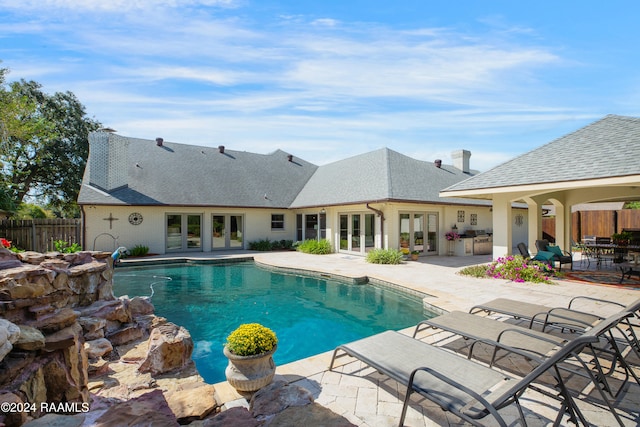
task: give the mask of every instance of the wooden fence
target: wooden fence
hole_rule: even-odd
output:
[[[32,220],[4,220],[0,221],[0,237],[11,241],[12,245],[20,249],[41,252],[53,251],[55,248],[54,242],[58,240],[62,240],[70,244],[76,243],[81,244],[81,232],[82,228],[80,219],[34,219]]]
[[[571,229],[573,241],[580,242],[586,234],[601,237],[609,237],[615,233],[619,233],[626,229],[640,229],[640,209],[625,209],[621,210],[576,211],[572,213],[572,220]],[[555,217],[543,218],[542,225],[544,235],[550,237],[550,240],[555,240]]]

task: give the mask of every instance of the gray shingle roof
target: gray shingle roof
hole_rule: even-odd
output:
[[[106,192],[89,184],[90,171],[86,170],[78,201],[81,204],[217,206],[287,208],[318,167],[308,162],[294,157],[292,161],[288,161],[287,154],[280,150],[265,155],[226,149],[223,155],[215,148],[165,142],[161,148],[155,141],[141,139],[127,138],[128,144],[127,187]]]
[[[440,190],[473,175],[474,171],[466,174],[453,166],[447,165],[438,168],[433,163],[414,159],[387,148],[384,148],[321,166],[314,174],[290,207],[325,206],[391,200],[453,204],[486,204],[475,200],[454,199],[442,198],[438,195]]]
[[[467,199],[449,199],[439,197],[440,190],[473,175],[476,171],[465,173],[449,164],[437,168],[434,163],[417,160],[386,148],[377,150],[319,167],[298,158],[288,161],[288,154],[280,150],[265,155],[225,149],[224,154],[215,148],[165,142],[159,147],[155,141],[111,135],[108,140],[109,147],[127,147],[124,169],[126,186],[106,192],[90,182],[92,160],[102,155],[90,156],[78,200],[79,204],[207,206],[294,208],[316,206],[324,206],[393,200],[402,201],[453,204],[477,204],[484,205],[489,202]],[[103,136],[93,141],[108,141]],[[105,166],[106,156],[98,165]]]
[[[640,118],[610,115],[576,131],[504,163],[490,170],[448,187],[443,190],[448,192],[544,183],[577,181],[581,180],[627,176],[640,174]]]

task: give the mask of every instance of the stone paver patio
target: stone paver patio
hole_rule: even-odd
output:
[[[582,295],[617,301],[626,304],[640,297],[638,289],[591,284],[562,280],[553,285],[522,283],[515,283],[503,280],[473,278],[456,274],[462,266],[490,262],[489,256],[455,257],[428,257],[401,265],[377,265],[366,263],[364,258],[345,254],[336,254],[321,256],[291,252],[251,253],[256,262],[270,266],[320,272],[325,275],[349,277],[369,277],[427,294],[424,301],[436,310],[456,310],[467,311],[475,304],[500,297],[515,299],[553,306],[566,306],[573,296]],[[277,376],[311,391],[318,402],[357,426],[390,426],[398,424],[404,393],[403,386],[350,357],[340,357],[337,369],[328,372],[331,351],[313,357],[277,367]],[[603,426],[618,425],[591,384],[579,377],[571,376],[570,388],[581,392],[578,403],[588,421],[594,425]],[[457,417],[442,410],[430,402],[414,395],[405,426],[453,426],[466,424]],[[553,424],[559,406],[557,401],[530,389],[521,398],[529,426],[544,426]],[[640,424],[640,386],[631,380],[615,405],[625,425],[635,426]],[[427,331],[418,338],[457,350],[468,345],[465,341],[441,332]],[[247,404],[245,398],[239,395],[226,383],[215,384],[218,400],[230,407]],[[510,372],[527,369],[527,360],[512,356],[503,358],[498,364]],[[517,424],[517,410],[515,406],[499,411],[509,421]],[[640,375],[640,360],[631,359]],[[197,254],[198,258],[219,257],[212,254]],[[247,256],[247,251],[226,256]],[[413,327],[402,332],[412,335]],[[483,423],[495,425],[488,417]],[[564,416],[562,426],[569,420]],[[585,311],[594,308],[584,306]]]

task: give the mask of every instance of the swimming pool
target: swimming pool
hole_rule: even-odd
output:
[[[252,262],[236,262],[223,264],[199,263],[157,265],[141,267],[117,267],[114,277],[114,293],[118,296],[149,296],[153,290],[152,301],[155,307],[155,314],[189,330],[195,345],[192,357],[200,373],[207,382],[214,383],[225,380],[224,372],[227,362],[222,350],[227,335],[242,323],[260,323],[275,331],[279,341],[274,361],[279,365],[307,357],[330,350],[341,344],[389,329],[397,330],[414,325],[432,314],[424,311],[421,298],[382,286],[351,284],[327,278],[287,274],[259,267]]]

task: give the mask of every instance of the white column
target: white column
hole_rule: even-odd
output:
[[[535,244],[536,239],[538,239],[542,225],[542,218],[541,205],[535,201],[531,199],[527,200],[528,212],[528,247],[531,254],[537,252]]]
[[[512,215],[511,202],[508,197],[501,195],[494,195],[493,200],[493,214],[492,218],[493,224],[493,258],[496,259],[511,254],[512,244]]]
[[[536,253],[537,249],[535,245],[536,240],[542,238],[542,209],[543,203],[547,200],[547,196],[537,196],[539,197],[528,198],[526,199],[528,207],[528,246],[531,253]]]

